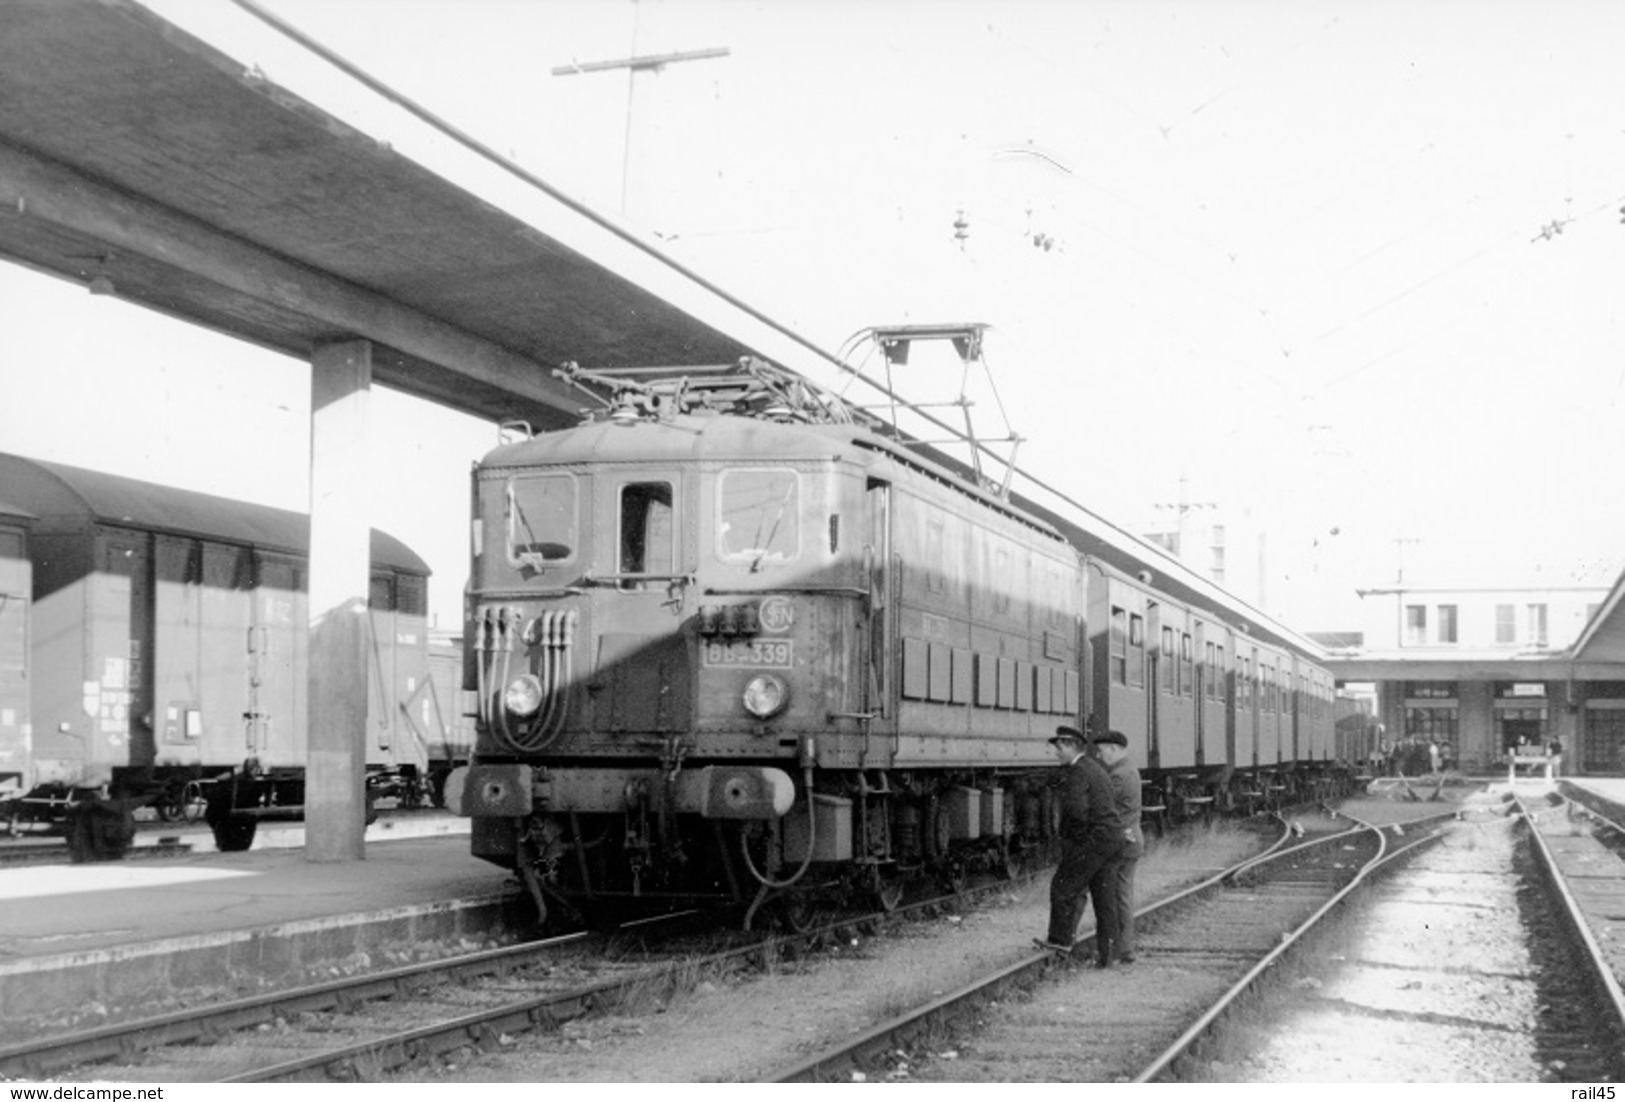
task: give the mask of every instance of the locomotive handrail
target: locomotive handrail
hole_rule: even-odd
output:
[[[589,587],[611,585],[629,581],[671,581],[691,585],[695,584],[697,577],[694,573],[629,573],[585,574],[580,578],[580,586]]]
[[[843,596],[858,599],[865,599],[869,597],[869,592],[861,587],[803,585],[805,586],[777,586],[769,588],[756,589],[717,587],[705,587],[701,593],[705,596],[759,596],[780,594],[823,595]]]

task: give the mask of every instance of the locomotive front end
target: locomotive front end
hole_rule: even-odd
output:
[[[825,440],[798,450],[766,426],[737,417],[608,418],[497,449],[475,471],[472,571],[465,628],[465,684],[478,700],[475,760],[447,781],[447,804],[473,819],[473,853],[519,872],[540,908],[587,917],[706,901],[747,902],[785,859],[779,828],[820,758],[840,751],[830,717],[859,712],[857,578],[862,559],[842,542],[842,486]]]

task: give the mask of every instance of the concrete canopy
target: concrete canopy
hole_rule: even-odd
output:
[[[4,0],[0,16],[0,257],[305,360],[318,345],[359,338],[373,342],[373,377],[385,384],[491,420],[523,419],[540,428],[570,423],[585,400],[551,376],[551,368],[571,359],[593,367],[724,364],[750,353],[781,362],[796,355],[829,363],[825,354],[683,269],[637,238],[534,180],[525,183],[536,217],[524,217],[431,171],[407,154],[324,111],[132,0]]]

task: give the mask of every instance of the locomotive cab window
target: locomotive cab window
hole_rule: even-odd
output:
[[[675,551],[672,485],[667,482],[640,482],[622,485],[619,495],[619,546],[618,571],[624,575],[669,575],[675,571]],[[624,578],[621,583],[623,589],[644,589],[648,582],[634,578]]]
[[[567,562],[575,558],[577,541],[577,488],[575,479],[568,475],[544,475],[510,479],[506,486],[504,516],[507,559],[512,566],[538,568],[550,564]]]
[[[744,565],[756,571],[793,562],[799,554],[799,480],[795,471],[766,469],[736,469],[722,472],[719,479],[719,526],[717,545],[719,557],[726,562]]]

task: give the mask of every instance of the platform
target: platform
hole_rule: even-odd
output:
[[[319,864],[306,861],[303,848],[259,847],[238,854],[198,853],[95,864],[36,866],[0,870],[0,1035],[22,1040],[48,1030],[90,1028],[110,1021],[159,1013],[205,999],[234,997],[341,974],[347,970],[409,963],[429,955],[429,946],[471,946],[521,935],[534,914],[513,880],[502,870],[470,855],[466,833],[376,841],[373,824],[363,861]]]
[[[1617,822],[1625,822],[1625,778],[1561,777],[1556,783],[1560,791],[1565,787],[1571,786],[1591,794],[1599,801],[1611,808],[1610,815]]]

